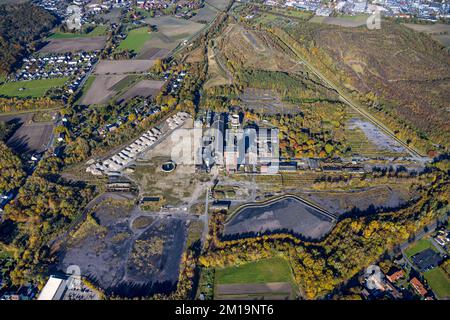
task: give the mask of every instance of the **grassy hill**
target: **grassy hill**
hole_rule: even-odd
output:
[[[349,28],[313,23],[305,23],[285,26],[284,30],[304,48],[305,55],[333,81],[352,92],[352,96],[369,107],[373,113],[393,129],[400,132],[408,140],[408,130],[414,130],[419,138],[430,139],[432,142],[450,146],[450,127],[448,127],[450,102],[450,56],[444,48],[427,35],[416,32],[396,23],[384,21],[381,30],[369,30],[365,27]]]

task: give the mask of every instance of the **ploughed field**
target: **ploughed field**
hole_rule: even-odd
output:
[[[317,209],[301,201],[295,197],[288,196],[277,200],[273,200],[263,204],[253,204],[240,208],[225,226],[223,236],[251,236],[260,233],[273,233],[285,231],[299,235],[305,238],[318,239],[322,237],[330,231],[333,225],[334,220]]]
[[[14,150],[17,154],[40,152],[45,151],[50,140],[53,130],[55,124],[51,121],[46,121],[38,122],[33,120],[34,114],[29,112],[28,114],[4,116],[0,116],[0,122],[4,121],[4,122],[18,125],[12,136],[7,141],[7,145]]]

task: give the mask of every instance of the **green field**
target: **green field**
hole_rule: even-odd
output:
[[[424,250],[429,248],[437,252],[436,248],[435,248],[429,240],[421,239],[413,244],[405,250],[406,255],[410,258],[416,254]]]
[[[107,27],[105,26],[96,26],[91,32],[87,33],[73,33],[69,32],[65,33],[61,32],[56,32],[52,34],[52,35],[47,38],[51,39],[69,39],[85,37],[90,37],[101,36],[105,35],[107,31]]]
[[[292,276],[290,267],[286,261],[280,258],[272,258],[269,259],[252,262],[239,266],[229,267],[221,269],[216,269],[215,280],[217,284],[228,284],[251,283],[283,282],[288,282],[292,283]]]
[[[136,52],[134,53],[139,53],[140,51],[143,47],[146,41],[147,41],[151,38],[151,34],[148,32],[148,28],[147,27],[144,27],[140,28],[134,29],[129,32],[127,36],[120,44],[118,48],[119,49],[123,49],[123,50],[127,49]]]
[[[441,299],[450,298],[450,280],[442,269],[442,268],[438,267],[428,271],[423,274],[425,278],[435,294]]]
[[[44,96],[49,89],[53,87],[61,87],[68,79],[68,77],[59,78],[45,79],[25,81],[9,82],[4,84],[0,86],[0,96],[14,97],[18,97],[22,98],[27,97],[40,97]],[[22,88],[24,90],[19,90]]]
[[[110,88],[110,90],[114,91],[118,91],[117,92],[127,88],[128,87],[136,81],[140,76],[138,75],[127,75],[127,76],[115,84]]]

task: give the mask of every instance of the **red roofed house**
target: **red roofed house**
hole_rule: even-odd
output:
[[[388,280],[392,283],[396,282],[396,281],[404,276],[404,271],[402,270],[398,270],[400,271],[397,271],[391,274],[386,276]]]
[[[410,283],[417,292],[419,294],[424,297],[426,295],[427,291],[423,285],[418,279],[414,277],[410,282]]]

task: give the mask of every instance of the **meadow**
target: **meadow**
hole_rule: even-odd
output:
[[[437,267],[424,273],[425,278],[435,294],[441,299],[446,299],[450,298],[450,280],[441,267]]]
[[[51,88],[56,87],[61,87],[68,79],[66,76],[61,78],[43,79],[26,81],[8,82],[0,86],[0,96],[13,97],[25,98],[26,97],[40,97],[44,96],[47,91]]]
[[[119,49],[132,51],[136,53],[139,53],[144,46],[145,42],[151,39],[151,35],[148,31],[148,27],[143,27],[141,28],[134,29],[129,32],[127,36],[120,44],[118,48]]]

